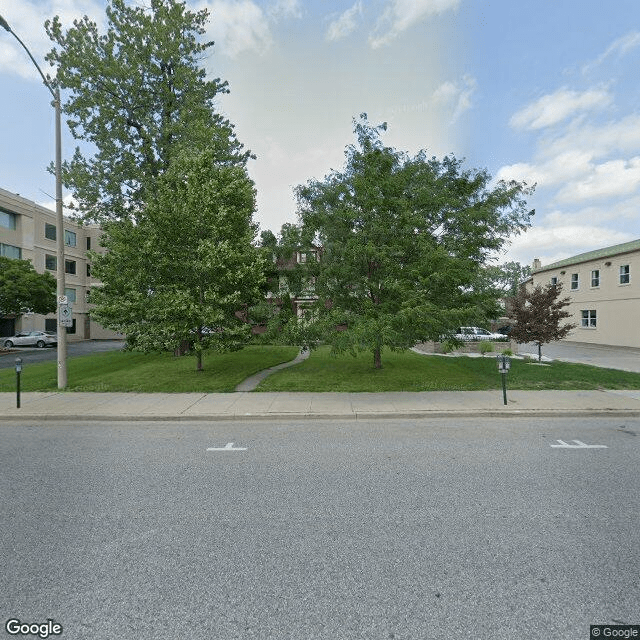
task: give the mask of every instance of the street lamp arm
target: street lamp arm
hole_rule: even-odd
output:
[[[44,84],[48,89],[51,93],[55,101],[57,98],[56,93],[47,79],[37,62],[34,58],[30,51],[25,44],[15,32],[11,28],[4,18],[0,14],[0,25],[7,31],[13,35],[23,48],[26,52],[41,76]]]

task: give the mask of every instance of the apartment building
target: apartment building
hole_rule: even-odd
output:
[[[565,340],[605,345],[622,346],[640,348],[640,239],[630,242],[588,252],[544,266],[536,259],[533,264],[532,282],[533,286],[562,283],[564,297],[570,297],[570,305],[566,308],[572,315],[570,321],[578,325]]]
[[[65,269],[65,292],[73,311],[73,325],[67,330],[69,340],[118,338],[122,336],[104,328],[90,318],[87,299],[90,288],[98,282],[91,275],[91,266],[87,256],[88,249],[99,250],[100,227],[93,225],[80,225],[65,217],[64,230],[57,230],[56,212],[0,188],[0,255],[30,261],[38,273],[50,272],[55,278],[59,266]],[[57,331],[56,313],[45,316],[34,314],[25,314],[19,317],[0,317],[0,336],[9,336],[21,331],[43,330]],[[57,235],[64,232],[65,248],[65,265],[57,265]]]

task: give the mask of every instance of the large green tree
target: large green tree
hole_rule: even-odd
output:
[[[492,257],[502,249],[509,236],[527,228],[530,216],[524,197],[531,191],[523,183],[511,182],[490,186],[490,175],[484,170],[464,170],[460,161],[450,156],[441,159],[429,158],[423,150],[413,157],[382,144],[381,135],[387,125],[373,127],[364,114],[354,124],[358,144],[347,147],[345,168],[297,188],[298,208],[303,238],[312,238],[323,247],[322,260],[306,265],[318,298],[314,311],[316,336],[331,343],[335,351],[371,351],[375,368],[380,368],[382,348],[404,349],[422,340],[437,339],[458,325],[497,315],[496,293],[475,285],[484,278],[482,271]]]
[[[489,266],[485,271],[488,285],[492,286],[503,296],[516,296],[520,289],[520,285],[531,276],[531,267],[527,265],[522,265],[518,262],[514,261],[510,261],[502,264]]]
[[[30,261],[0,257],[0,315],[20,315],[26,312],[32,312],[40,314],[47,314],[56,311],[56,279],[49,273],[38,274]]]
[[[251,217],[255,207],[255,190],[243,167],[219,166],[213,162],[214,150],[179,156],[158,180],[156,192],[138,221],[124,220],[107,222],[101,243],[107,252],[92,254],[93,272],[104,283],[91,291],[91,302],[97,305],[92,314],[103,325],[126,334],[134,347],[144,350],[175,349],[184,339],[194,344],[198,370],[202,369],[202,351],[207,346],[221,351],[240,348],[250,336],[250,326],[239,317],[241,311],[261,298],[264,281],[265,259],[253,244],[258,230]]]
[[[47,33],[56,46],[46,57],[56,69],[56,81],[67,97],[63,105],[73,136],[88,143],[77,149],[72,160],[63,164],[63,180],[72,191],[84,218],[96,220],[136,218],[153,192],[155,180],[167,170],[173,159],[184,150],[213,150],[214,163],[243,166],[250,155],[235,138],[232,125],[215,110],[216,96],[228,92],[227,82],[208,78],[201,62],[210,52],[213,42],[201,42],[208,16],[207,10],[187,11],[186,3],[175,0],[151,0],[143,5],[125,0],[109,0],[106,7],[107,33],[100,33],[96,24],[86,16],[65,31],[58,16],[45,22]]]

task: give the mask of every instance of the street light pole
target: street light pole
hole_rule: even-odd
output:
[[[55,139],[56,143],[55,158],[56,202],[57,232],[56,230],[57,248],[57,335],[58,389],[64,389],[67,385],[67,368],[66,364],[67,352],[67,335],[66,326],[61,325],[61,317],[60,310],[61,300],[65,295],[64,217],[63,212],[62,187],[62,173],[61,166],[62,162],[61,141],[61,108],[59,87],[53,88],[44,75],[38,64],[25,44],[11,28],[4,18],[0,14],[0,26],[13,35],[26,52],[38,71],[44,84],[53,96],[53,103],[55,110]]]

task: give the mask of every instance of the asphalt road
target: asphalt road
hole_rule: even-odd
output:
[[[20,357],[25,365],[50,360],[57,361],[57,348],[54,346],[40,349],[36,347],[17,347],[12,351],[0,357],[0,369],[14,367],[16,357]],[[70,342],[67,346],[67,356],[70,357],[85,355],[98,352],[123,349],[125,341],[115,340],[87,340],[89,341]]]
[[[574,362],[596,366],[617,369],[634,372],[640,372],[640,348],[620,347],[561,341],[542,345],[542,356],[569,362]],[[537,357],[538,351],[537,345],[532,343],[519,346],[519,353],[531,353]]]
[[[640,419],[523,419],[514,420],[384,420],[341,422],[94,423],[81,425],[19,423],[0,427],[0,545],[3,568],[0,574],[0,610],[6,619],[43,623],[49,618],[64,626],[63,638],[101,640],[120,638],[152,639],[403,640],[429,639],[587,640],[590,624],[640,624],[639,489]],[[577,448],[556,447],[560,441]]]

